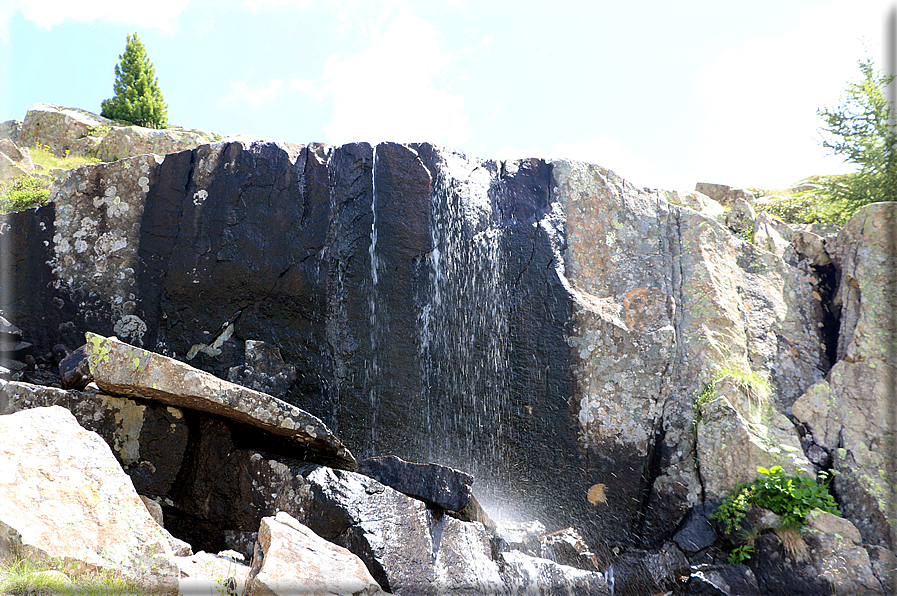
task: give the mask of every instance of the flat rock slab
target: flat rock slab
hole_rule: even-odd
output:
[[[104,392],[153,400],[177,407],[213,414],[260,429],[273,435],[286,438],[300,454],[312,453],[303,457],[338,469],[353,470],[357,468],[357,462],[349,451],[318,418],[275,397],[228,382],[177,360],[124,343],[115,338],[107,338],[88,332],[86,336],[89,367],[95,382]]]
[[[394,456],[381,456],[366,459],[359,463],[358,472],[374,479],[381,483],[407,495],[452,511],[460,511],[470,503],[472,496],[471,488],[474,478],[470,474],[434,463],[424,464],[408,462]]]

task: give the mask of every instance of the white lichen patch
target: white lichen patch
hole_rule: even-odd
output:
[[[198,206],[202,204],[208,196],[208,192],[204,189],[202,189],[193,194],[193,201],[194,205]]]

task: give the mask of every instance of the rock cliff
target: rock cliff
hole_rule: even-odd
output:
[[[894,203],[866,207],[836,238],[799,233],[765,215],[757,217],[753,244],[725,225],[726,216],[709,197],[637,188],[603,167],[571,161],[489,161],[427,144],[351,144],[338,147],[235,140],[162,156],[148,155],[72,170],[56,183],[50,205],[3,218],[5,314],[43,354],[57,344],[78,347],[88,332],[112,336],[251,386],[258,342],[279,347],[280,398],[322,420],[359,459],[383,455],[441,464],[474,474],[477,498],[494,518],[542,520],[551,530],[577,526],[605,567],[619,549],[661,546],[691,509],[756,476],[756,466],[782,465],[791,473],[811,475],[833,466],[841,471],[836,488],[865,542],[894,548],[894,517],[888,505],[895,456],[886,395],[894,385],[893,280],[886,264],[894,262]]]

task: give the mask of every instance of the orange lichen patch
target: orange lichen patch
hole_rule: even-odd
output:
[[[639,287],[631,290],[625,294],[623,302],[625,319],[629,329],[642,332],[648,331],[655,326],[658,319],[663,318],[663,296],[656,287]]]
[[[591,504],[596,505],[603,504],[607,504],[605,489],[605,484],[595,484],[589,489],[588,494],[588,499]]]

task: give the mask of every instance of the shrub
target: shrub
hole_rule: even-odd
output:
[[[806,524],[806,515],[815,508],[841,516],[837,504],[828,490],[827,481],[831,477],[826,474],[826,483],[820,484],[806,477],[794,476],[786,476],[780,466],[774,466],[769,469],[758,467],[759,475],[754,482],[741,485],[729,493],[712,517],[724,527],[727,534],[732,534],[744,530],[741,524],[750,507],[760,507],[768,509],[782,517],[782,528],[786,530],[794,530]],[[751,556],[747,549],[737,547],[730,555],[730,562],[741,562]],[[792,544],[790,550],[795,550]]]

